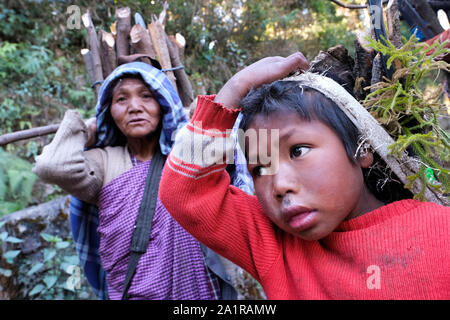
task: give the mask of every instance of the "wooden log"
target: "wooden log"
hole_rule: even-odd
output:
[[[354,61],[348,54],[347,49],[341,45],[336,46],[328,49],[327,52],[322,51],[310,62],[310,71],[314,73],[319,73],[331,78],[343,86],[349,93],[353,95],[353,89],[355,84],[355,80],[353,75]]]
[[[163,9],[159,15],[158,19],[161,25],[164,26],[165,26],[166,19],[167,13],[167,9],[168,5],[167,1],[165,1],[163,7]]]
[[[177,87],[179,94],[181,100],[184,107],[187,108],[190,106],[193,101],[193,90],[184,68],[175,70],[174,69],[174,74],[176,78]],[[166,38],[166,42],[168,47],[172,65],[175,68],[183,65],[180,60],[178,52],[178,48],[173,45],[168,36],[165,34]]]
[[[130,54],[130,49],[129,45],[130,41],[131,19],[131,11],[129,7],[119,8],[116,12],[117,24],[116,28],[117,28],[116,44],[117,48],[117,57],[122,56],[126,56]]]
[[[177,49],[178,47],[178,52],[180,60],[182,63],[184,60],[184,54],[185,44],[186,42],[184,38],[181,34],[177,33],[174,37],[174,35],[170,35],[169,38],[172,44],[174,44]]]
[[[147,30],[140,25],[141,24],[137,24],[133,26],[130,32],[131,44],[137,54],[145,54],[149,55],[152,59],[157,60],[155,51],[153,47],[152,41],[150,35]],[[143,61],[151,65],[151,60],[147,58],[143,58]]]
[[[44,126],[15,132],[6,134],[0,136],[0,146],[6,145],[10,143],[33,138],[50,134],[55,133],[59,127],[59,124],[54,124],[52,125]]]
[[[156,17],[152,17],[152,23],[148,25],[148,28],[151,38],[157,57],[157,59],[163,69],[168,69],[172,68],[169,51],[166,41],[165,34],[163,27]],[[174,74],[172,71],[165,72],[166,75],[172,83],[175,89],[177,88],[176,81]]]
[[[378,53],[373,60],[372,72],[371,85],[372,86],[377,83],[382,81],[383,77],[383,72],[382,61],[380,53]],[[377,89],[375,88],[371,88],[371,92],[373,92]]]
[[[372,69],[372,65],[375,54],[374,50],[366,47],[365,42],[362,35],[358,34],[355,39],[355,63],[354,67],[353,72],[355,78],[355,82],[354,93],[356,98],[360,101],[364,100],[368,93],[365,88],[371,85]]]
[[[94,69],[94,65],[91,51],[90,50],[85,48],[81,50],[81,54],[85,63],[88,74],[91,82],[89,85],[94,88],[95,91],[98,98],[99,91],[100,89],[100,85],[94,85],[95,82],[96,84],[96,77]]]
[[[88,12],[82,16],[82,20],[84,25],[88,32],[88,36],[90,53],[92,58],[93,69],[93,73],[94,79],[92,81],[98,98],[98,93],[103,80],[103,75],[102,66],[99,49],[98,41],[96,32],[90,16],[89,12]]]
[[[101,48],[102,56],[103,74],[105,78],[117,67],[117,60],[115,46],[115,40],[113,35],[101,29]]]
[[[387,23],[388,27],[389,39],[394,45],[397,49],[400,49],[403,45],[401,37],[400,24],[400,16],[399,5],[398,0],[393,0],[391,4],[392,5],[388,7],[386,11]]]

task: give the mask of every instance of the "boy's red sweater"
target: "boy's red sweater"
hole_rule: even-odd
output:
[[[333,232],[319,241],[306,241],[281,231],[266,217],[256,197],[248,195],[230,184],[230,178],[225,169],[226,163],[218,164],[225,154],[232,154],[233,145],[224,146],[238,113],[213,102],[214,96],[200,96],[194,116],[190,123],[178,133],[174,148],[168,159],[160,186],[160,197],[164,205],[177,221],[200,241],[218,253],[244,268],[259,281],[269,299],[450,299],[450,209],[436,204],[409,200],[395,202],[351,220],[345,221]]]

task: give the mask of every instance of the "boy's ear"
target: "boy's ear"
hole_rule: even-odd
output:
[[[360,155],[359,160],[359,161],[361,168],[366,168],[370,167],[373,163],[374,159],[374,156],[372,152],[370,151],[365,151],[364,153]]]

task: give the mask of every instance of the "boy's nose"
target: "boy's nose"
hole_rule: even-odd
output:
[[[273,189],[274,197],[278,199],[283,199],[286,194],[291,193],[299,193],[299,185],[297,181],[295,173],[288,165],[284,165],[280,164],[276,174],[273,177]]]

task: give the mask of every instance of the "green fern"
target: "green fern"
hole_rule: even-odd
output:
[[[442,71],[450,72],[450,65],[444,61],[436,61],[436,57],[450,53],[450,50],[445,48],[447,42],[440,44],[436,41],[431,47],[418,42],[414,35],[409,40],[403,39],[404,45],[398,50],[389,40],[385,40],[386,45],[368,38],[371,47],[389,57],[387,64],[388,69],[395,64],[396,70],[392,80],[386,79],[367,88],[375,90],[364,99],[364,105],[385,128],[396,142],[390,146],[391,154],[399,156],[406,150],[412,149],[421,162],[420,170],[414,175],[408,177],[409,183],[404,186],[410,189],[418,178],[422,183],[422,189],[414,196],[418,199],[425,200],[425,188],[429,186],[442,194],[448,194],[450,190],[449,182],[450,178],[450,171],[448,167],[450,156],[450,134],[442,129],[438,121],[439,116],[447,114],[447,108],[442,101],[443,90],[441,85],[434,94],[426,96],[420,87],[426,76],[429,76],[431,72]],[[427,55],[431,50],[435,51],[431,54]]]

